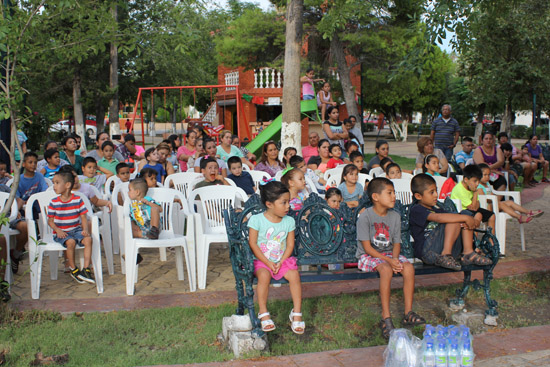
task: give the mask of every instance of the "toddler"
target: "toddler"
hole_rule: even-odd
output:
[[[331,144],[329,148],[329,151],[331,155],[332,156],[327,163],[327,169],[331,169],[336,167],[341,164],[344,164],[344,162],[341,158],[342,152],[341,148],[339,144]]]
[[[424,162],[422,167],[423,173],[425,173],[431,176],[441,176],[439,172],[439,159],[436,155],[430,154],[431,155],[427,155],[424,159]]]
[[[88,231],[88,221],[86,215],[88,212],[82,199],[71,192],[75,182],[73,174],[69,172],[64,171],[55,173],[53,180],[53,185],[55,193],[59,196],[53,199],[48,206],[48,224],[54,232],[54,241],[60,244],[67,249],[66,255],[70,269],[69,275],[79,283],[95,283],[89,267],[91,262],[92,248],[92,240]],[[84,267],[81,271],[75,264],[75,250],[77,246],[84,247]]]
[[[342,174],[341,182],[338,188],[341,191],[343,200],[349,207],[353,208],[359,206],[359,201],[363,194],[364,188],[362,184],[358,183],[358,175],[359,171],[356,166],[352,164],[349,164],[344,167]]]
[[[159,162],[159,155],[157,149],[154,147],[145,150],[145,159],[147,160],[147,164],[141,169],[149,168],[153,169],[157,172],[156,179],[158,183],[164,183],[164,180],[167,174],[163,166]]]
[[[92,185],[96,187],[100,192],[103,191],[104,186],[106,181],[106,175],[97,173],[98,167],[97,169],[97,164],[96,160],[92,157],[86,157],[83,161],[82,167],[83,175],[79,175],[78,178],[80,182]]]
[[[219,167],[217,161],[212,157],[203,157],[200,164],[201,172],[204,178],[204,180],[198,183],[194,188],[199,188],[208,186],[219,185],[230,185],[219,172]]]
[[[247,172],[243,171],[242,164],[240,157],[235,156],[228,158],[227,164],[231,173],[226,177],[234,181],[236,185],[245,191],[247,195],[252,195],[255,191],[255,185],[251,175]]]
[[[326,191],[325,198],[329,207],[338,210],[343,200],[341,191],[338,188],[332,187]]]
[[[110,141],[105,141],[101,147],[103,155],[103,158],[98,161],[97,164],[101,172],[106,175],[107,178],[116,174],[116,167],[120,162],[115,158],[113,158],[115,152],[115,148],[114,144]]]
[[[1,185],[5,185],[12,177],[7,171],[7,165],[5,162],[1,161],[0,162],[0,183]]]
[[[386,171],[386,177],[389,179],[401,179],[402,177],[402,172],[400,166],[397,164],[392,162],[386,166],[385,173]]]
[[[151,197],[147,196],[148,186],[147,182],[142,178],[137,178],[129,182],[129,187],[128,196],[131,201],[130,206],[130,213],[133,237],[138,238],[158,239],[160,232],[160,216],[161,208]]]
[[[291,256],[294,248],[295,232],[295,221],[287,215],[289,208],[290,194],[288,188],[280,182],[270,181],[260,186],[260,193],[262,202],[267,209],[264,213],[254,215],[248,220],[249,234],[249,244],[255,257],[254,264],[254,271],[258,280],[257,291],[261,327],[264,332],[274,331],[276,327],[267,310],[267,302],[270,282],[272,278],[278,280],[284,278],[288,281],[293,303],[293,307],[289,316],[292,331],[297,334],[303,334],[305,330],[305,324],[302,320],[301,305],[302,297],[300,277],[295,257]]]
[[[48,164],[40,171],[45,178],[52,179],[55,174],[59,171],[60,167],[60,157],[59,153],[57,149],[50,149],[44,152],[44,158]]]
[[[304,173],[300,170],[296,168],[291,168],[289,169],[285,169],[281,178],[281,182],[288,188],[290,195],[289,204],[291,209],[295,211],[301,210],[303,206],[303,202],[307,196],[303,192],[306,186]]]

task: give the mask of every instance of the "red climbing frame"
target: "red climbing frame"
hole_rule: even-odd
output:
[[[129,132],[133,132],[134,123],[136,118],[138,108],[139,108],[141,119],[141,131],[142,141],[136,141],[136,143],[141,143],[143,147],[145,144],[145,129],[143,115],[143,95],[145,91],[151,91],[152,96],[155,90],[162,90],[166,99],[166,90],[180,90],[180,96],[183,89],[193,89],[194,96],[196,88],[208,88],[212,91],[213,88],[235,88],[236,98],[236,105],[238,133],[239,137],[243,138],[246,137],[251,141],[251,133],[243,112],[240,94],[238,85],[206,85],[204,86],[181,86],[159,87],[151,87],[139,88],[139,91],[134,109],[134,113],[131,119],[132,126]],[[230,130],[231,130],[231,127],[225,126]]]

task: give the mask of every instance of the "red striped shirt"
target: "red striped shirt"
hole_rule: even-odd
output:
[[[85,215],[88,211],[85,206],[83,200],[78,196],[72,194],[71,198],[67,202],[63,202],[60,195],[52,200],[48,207],[48,218],[53,218],[56,226],[65,232],[81,227],[80,215]]]

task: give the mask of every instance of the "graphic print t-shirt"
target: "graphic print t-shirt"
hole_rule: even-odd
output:
[[[357,222],[357,233],[358,245],[356,255],[359,259],[365,252],[363,247],[361,241],[370,241],[372,247],[377,251],[381,253],[393,251],[393,243],[401,243],[401,218],[399,214],[393,210],[389,210],[386,215],[382,217],[375,213],[373,207],[370,207],[361,214]]]
[[[286,240],[288,233],[289,233],[295,230],[295,220],[288,216],[283,217],[280,223],[273,223],[268,220],[263,213],[260,213],[251,217],[248,222],[248,227],[258,231],[258,237],[257,244],[266,258],[270,261],[276,263],[280,262],[283,255],[286,249]]]

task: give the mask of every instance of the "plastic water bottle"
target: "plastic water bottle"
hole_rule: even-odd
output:
[[[463,341],[463,346],[461,356],[461,362],[460,367],[471,367],[473,366],[474,358],[474,354],[471,348],[471,345],[469,341],[465,341],[464,343]]]
[[[448,328],[441,325],[437,325],[436,330],[438,337],[441,336],[446,337],[448,332]]]
[[[447,352],[446,343],[447,342],[438,340],[437,349],[436,347],[435,354],[435,366],[438,367],[448,367],[447,359]]]
[[[424,338],[428,337],[432,337],[435,333],[435,329],[436,330],[431,324],[427,324],[425,327],[425,332],[424,330],[423,336]]]
[[[426,344],[426,346],[423,355],[424,366],[427,367],[436,367],[435,353],[434,348],[433,340],[431,339],[427,339]]]
[[[452,341],[449,348],[448,355],[448,367],[461,367],[460,353],[458,349],[458,343],[456,340],[452,340]]]

